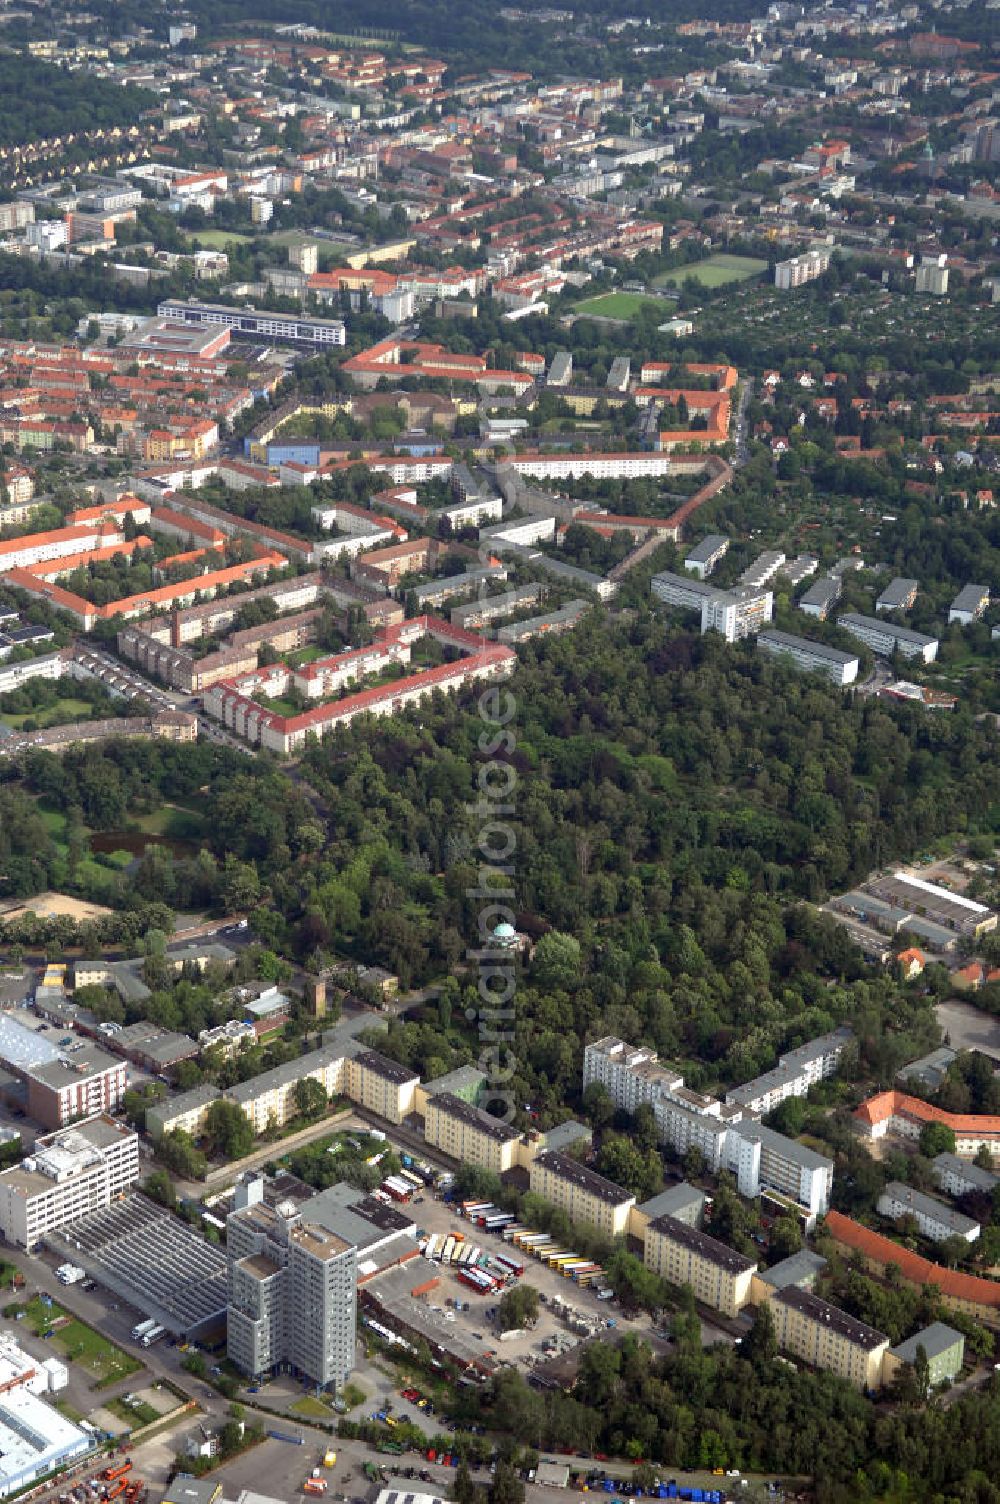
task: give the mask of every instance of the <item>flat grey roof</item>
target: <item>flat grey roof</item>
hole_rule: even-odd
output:
[[[653,1220],[666,1215],[677,1217],[683,1211],[695,1207],[700,1211],[706,1201],[706,1194],[696,1187],[683,1181],[664,1190],[640,1205],[637,1209]]]
[[[825,577],[815,581],[803,594],[797,603],[801,605],[829,606],[839,598],[842,589],[841,580],[831,577]]]
[[[763,1148],[807,1169],[814,1170],[833,1169],[833,1161],[793,1139],[759,1123],[742,1121],[734,1126],[734,1130],[743,1138],[759,1141]]]
[[[61,1052],[46,1038],[3,1014],[0,1018],[0,1060],[16,1069],[24,1070],[55,1061]]]
[[[583,1140],[589,1145],[592,1141],[593,1135],[592,1130],[589,1126],[574,1119],[568,1119],[543,1134],[546,1149],[552,1151],[567,1148]]]
[[[947,1046],[942,1046],[928,1054],[906,1065],[897,1072],[897,1079],[905,1081],[923,1081],[933,1087],[937,1087],[945,1077],[948,1069],[957,1057],[957,1051]]]
[[[668,587],[680,587],[693,595],[700,597],[713,597],[720,593],[716,587],[707,582],[685,575],[679,575],[670,571],[662,571],[652,577],[651,585],[655,587],[659,582]]]
[[[939,640],[915,631],[885,618],[866,617],[857,613],[845,613],[838,618],[838,624],[848,630],[854,627],[864,630],[886,634],[896,640],[910,643],[919,647],[924,647]]]
[[[890,582],[878,598],[876,606],[891,609],[904,606],[907,602],[911,593],[918,588],[918,580],[901,577],[897,577]]]
[[[158,1063],[168,1065],[192,1056],[198,1053],[198,1043],[186,1035],[160,1027],[145,1020],[122,1028],[114,1037],[114,1043],[119,1049],[141,1051]]]
[[[485,1073],[475,1065],[469,1064],[458,1067],[451,1071],[426,1083],[426,1089],[429,1095],[437,1096],[444,1095],[458,1095],[464,1090],[473,1089],[477,1096],[487,1078]]]
[[[702,539],[688,550],[685,556],[685,562],[705,563],[712,559],[720,550],[728,547],[729,539],[723,535],[711,534]]]
[[[970,583],[963,586],[951,603],[950,610],[965,610],[974,611],[979,609],[984,598],[988,599],[990,594],[989,587]]]
[[[57,1058],[28,1069],[31,1077],[57,1091],[72,1081],[91,1077],[109,1069],[124,1065],[120,1060],[88,1042],[84,1048],[71,1054],[60,1052]]]

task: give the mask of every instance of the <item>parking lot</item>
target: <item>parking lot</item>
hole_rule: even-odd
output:
[[[436,1273],[441,1282],[440,1297],[433,1291],[428,1300],[444,1307],[447,1297],[469,1303],[470,1310],[455,1313],[455,1321],[464,1324],[469,1333],[483,1333],[487,1348],[493,1350],[501,1359],[530,1364],[543,1359],[542,1349],[548,1339],[556,1338],[565,1350],[587,1337],[572,1330],[568,1320],[553,1314],[554,1303],[565,1302],[589,1323],[595,1334],[609,1331],[607,1323],[612,1321],[614,1333],[636,1332],[652,1343],[655,1349],[664,1349],[667,1344],[653,1334],[649,1317],[643,1313],[633,1319],[623,1316],[616,1302],[600,1302],[589,1288],[582,1288],[550,1268],[515,1249],[496,1234],[489,1234],[462,1219],[457,1209],[427,1192],[410,1203],[418,1227],[429,1233],[460,1234],[486,1252],[514,1256],[525,1266],[523,1281],[538,1290],[543,1302],[536,1328],[522,1337],[499,1343],[485,1313],[497,1303],[499,1296],[482,1296],[459,1281],[455,1271],[427,1261],[427,1278]],[[704,1321],[702,1327],[704,1344],[733,1340],[730,1334]]]

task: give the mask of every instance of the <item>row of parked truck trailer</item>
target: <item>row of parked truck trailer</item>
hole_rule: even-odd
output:
[[[610,1299],[613,1293],[607,1283],[604,1269],[598,1264],[562,1246],[548,1234],[536,1232],[519,1224],[513,1214],[503,1212],[492,1204],[466,1201],[461,1206],[462,1215],[486,1231],[501,1236],[504,1240],[582,1287],[592,1287],[599,1299]]]

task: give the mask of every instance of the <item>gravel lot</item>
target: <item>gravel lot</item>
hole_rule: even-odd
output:
[[[934,1010],[943,1033],[949,1037],[951,1047],[957,1050],[967,1050],[976,1049],[1000,1061],[1000,1020],[968,1003],[957,999],[951,999],[935,1006]]]

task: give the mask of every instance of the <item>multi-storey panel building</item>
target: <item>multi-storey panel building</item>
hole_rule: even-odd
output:
[[[889,1346],[888,1337],[824,1301],[810,1292],[792,1285],[775,1292],[770,1302],[777,1341],[780,1348],[817,1368],[832,1371],[861,1389],[874,1390],[881,1386],[883,1358]]]
[[[255,1378],[277,1371],[290,1371],[323,1388],[339,1387],[348,1379],[355,1362],[357,1261],[355,1247],[321,1224],[307,1220],[293,1201],[270,1208],[263,1200],[260,1181],[238,1188],[237,1206],[226,1221],[229,1276],[228,1354],[239,1370]]]
[[[555,1151],[543,1151],[532,1160],[529,1167],[529,1182],[531,1190],[565,1212],[572,1222],[593,1226],[611,1238],[624,1233],[627,1228],[630,1210],[635,1203],[635,1197],[626,1193],[622,1188],[565,1154]]]
[[[137,1183],[139,1177],[138,1134],[103,1114],[38,1139],[31,1154],[18,1165],[0,1174],[0,1230],[8,1243],[31,1250],[45,1237],[92,1211],[107,1206]]]
[[[521,1134],[507,1123],[449,1092],[442,1092],[428,1099],[425,1110],[424,1129],[426,1142],[460,1163],[478,1166],[499,1175],[515,1167]]]
[[[673,1216],[664,1215],[651,1222],[646,1230],[644,1245],[644,1263],[655,1273],[674,1285],[689,1285],[698,1301],[734,1318],[750,1299],[751,1283],[756,1266],[753,1262],[726,1245]]]

